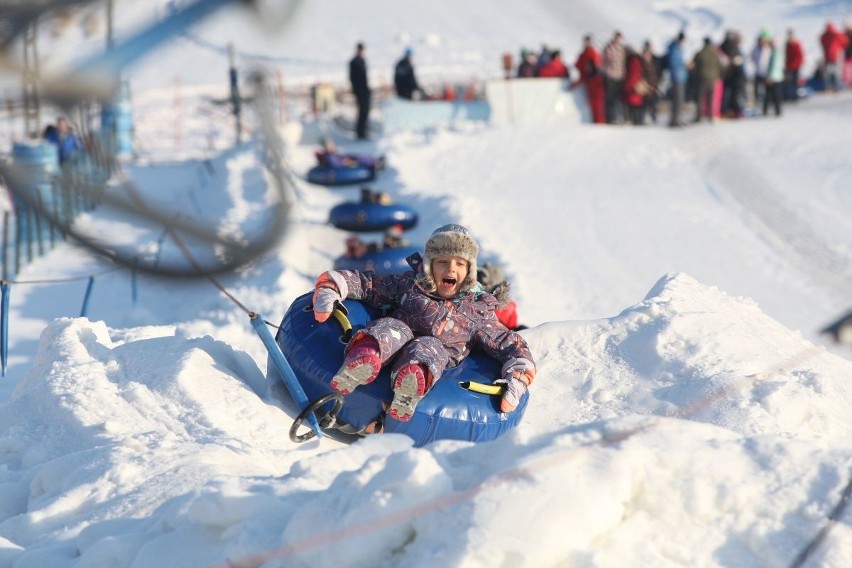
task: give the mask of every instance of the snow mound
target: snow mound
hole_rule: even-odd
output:
[[[265,402],[247,384],[263,387],[265,379],[249,356],[209,337],[190,338],[173,335],[173,330],[165,326],[113,332],[102,322],[68,318],[56,320],[44,330],[32,368],[0,410],[0,443],[5,484],[27,490],[0,492],[3,533],[22,545],[33,544],[28,535],[73,534],[95,519],[148,515],[168,497],[185,493],[223,471],[229,474],[276,474],[287,468],[276,456],[280,439],[287,439],[290,419],[280,410]]]
[[[839,498],[852,454],[843,442],[852,430],[848,416],[850,363],[803,339],[765,315],[752,300],[731,297],[682,273],[663,276],[641,302],[606,320],[549,323],[523,331],[538,361],[538,375],[524,422],[507,436],[489,443],[439,442],[417,449],[404,435],[373,436],[346,447],[327,439],[297,446],[287,439],[291,418],[268,398],[270,386],[250,355],[208,336],[190,338],[167,326],[115,330],[83,318],[56,320],[45,329],[31,370],[0,410],[0,529],[7,538],[0,548],[0,559],[14,559],[16,567],[67,565],[73,557],[85,566],[202,566],[228,559],[238,565],[329,565],[345,557],[352,566],[501,565],[533,566],[558,564],[616,566],[628,555],[647,565],[698,565],[713,557],[717,563],[783,563],[804,547]],[[823,553],[825,563],[852,553],[846,537]],[[676,530],[681,537],[664,551],[652,535]]]
[[[612,318],[582,322],[553,322],[523,332],[537,359],[538,373],[526,420],[542,429],[551,424],[574,424],[633,414],[676,417],[712,423],[745,435],[776,434],[842,444],[852,433],[852,420],[848,412],[852,399],[848,377],[852,375],[852,363],[813,344],[769,317],[751,299],[732,297],[714,287],[703,285],[686,274],[667,274],[654,285],[644,300]]]

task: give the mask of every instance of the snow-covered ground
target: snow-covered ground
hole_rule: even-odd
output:
[[[358,144],[330,121],[294,112],[282,129],[290,166],[298,178],[312,165],[315,134],[322,129],[347,150],[386,154],[390,166],[372,186],[417,209],[421,222],[405,236],[421,244],[438,225],[458,221],[480,240],[481,258],[505,265],[539,371],[526,415],[514,431],[489,443],[442,441],[416,449],[404,435],[377,435],[348,446],[327,438],[296,446],[287,438],[292,419],[266,375],[266,352],[243,310],[206,280],[164,280],[118,268],[76,246],[64,243],[24,269],[11,286],[9,369],[0,386],[0,567],[390,566],[799,566],[845,567],[852,556],[852,512],[835,510],[852,476],[851,353],[819,332],[852,305],[852,194],[849,190],[852,94],[818,95],[784,109],[784,116],[705,124],[680,130],[543,123],[504,125],[477,123],[391,133]],[[562,48],[572,62],[583,33],[592,31],[601,43],[618,27],[634,45],[649,37],[659,47],[685,26],[690,54],[706,34],[718,39],[732,26],[751,38],[764,26],[799,31],[813,67],[823,26],[848,16],[849,3],[808,1],[518,2],[484,0],[407,5],[381,0],[352,3],[310,0],[277,36],[258,32],[257,22],[229,8],[129,69],[140,159],[125,168],[147,200],[234,234],[251,234],[268,216],[269,189],[256,139],[234,146],[232,120],[204,99],[226,94],[227,43],[234,42],[242,65],[259,60],[281,71],[287,85],[329,81],[345,87],[345,65],[356,41],[364,40],[374,86],[388,81],[393,61],[411,44],[422,77],[431,81],[500,77],[500,54],[546,43]],[[358,188],[331,190],[297,181],[295,209],[274,252],[218,280],[244,305],[274,322],[343,251],[346,234],[326,223],[331,206],[357,197]],[[101,207],[81,217],[79,224],[121,246],[176,255],[175,243]],[[167,3],[117,3],[120,33],[167,13]],[[63,43],[96,49],[101,45],[71,28],[49,41],[46,67],[69,65]],[[78,318],[89,275],[97,273],[86,318]],[[799,556],[826,526],[829,530],[806,558]],[[0,128],[6,147],[19,127]]]

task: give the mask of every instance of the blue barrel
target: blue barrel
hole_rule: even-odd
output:
[[[128,157],[132,155],[133,149],[133,120],[129,86],[124,82],[117,100],[103,104],[101,111],[101,127],[114,149],[117,156]]]
[[[58,146],[48,141],[40,140],[38,141],[14,142],[12,152],[13,164],[22,175],[24,175],[29,189],[40,194],[44,204],[48,205],[52,199],[53,180],[60,170]]]
[[[12,155],[14,164],[28,173],[39,177],[39,179],[46,179],[59,172],[59,159],[58,146],[50,142],[42,140],[37,141],[19,142],[13,143]]]
[[[37,141],[17,142],[13,144],[12,153],[13,164],[17,172],[22,176],[23,190],[37,205],[50,213],[55,213],[59,205],[55,200],[54,182],[60,170],[58,146],[49,141],[39,140]],[[51,225],[36,213],[37,209],[32,208],[15,193],[13,193],[13,202],[16,226],[14,239],[17,246],[27,246],[29,257],[32,261],[33,243],[38,243],[41,251],[43,241],[51,237]]]

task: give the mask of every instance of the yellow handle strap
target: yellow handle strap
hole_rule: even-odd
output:
[[[342,339],[346,344],[351,340],[353,333],[353,328],[348,318],[348,309],[339,301],[334,303],[332,314],[334,318],[340,325],[343,331]]]
[[[348,335],[352,331],[352,326],[345,312],[336,305],[332,312],[332,316],[336,319],[343,329],[344,333]]]
[[[502,395],[504,390],[504,385],[487,384],[470,381],[459,382],[461,387],[471,391],[491,395]]]

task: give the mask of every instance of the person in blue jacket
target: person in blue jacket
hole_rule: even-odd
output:
[[[70,125],[65,117],[58,117],[54,127],[46,127],[44,135],[45,139],[57,145],[60,165],[63,164],[76,153],[82,151],[83,147],[82,143]]]
[[[675,39],[668,45],[667,60],[671,84],[671,116],[669,124],[670,127],[681,127],[686,124],[680,119],[684,104],[686,83],[688,78],[688,68],[684,58],[683,46],[685,39],[685,34],[682,30]]]

